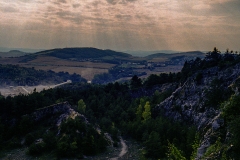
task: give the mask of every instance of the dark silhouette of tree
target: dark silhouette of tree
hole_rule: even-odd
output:
[[[136,89],[142,86],[142,80],[136,75],[135,74],[132,78],[130,83],[131,89]]]

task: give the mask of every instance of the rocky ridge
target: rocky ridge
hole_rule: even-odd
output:
[[[167,117],[169,117],[177,121],[185,122],[197,126],[197,129],[203,134],[200,147],[199,147],[196,159],[200,159],[204,154],[209,146],[214,143],[217,139],[218,132],[224,125],[224,121],[221,117],[221,111],[219,107],[208,104],[207,94],[213,87],[212,83],[217,79],[221,81],[221,88],[224,90],[222,91],[230,89],[236,93],[238,92],[238,88],[233,84],[237,81],[240,75],[240,63],[222,70],[218,67],[214,67],[199,71],[188,78],[185,83],[181,85],[173,92],[171,96],[166,99],[157,106],[155,107],[159,110],[163,111],[162,113]],[[196,80],[197,73],[202,75],[200,82]]]

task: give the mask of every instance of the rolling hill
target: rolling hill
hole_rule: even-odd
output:
[[[131,55],[126,53],[118,52],[110,50],[103,50],[95,48],[64,48],[60,49],[55,49],[38,52],[34,55],[47,54],[50,56],[51,56],[63,59],[74,59],[72,58],[79,59],[96,59],[109,57],[107,58],[124,58],[131,57]]]
[[[17,50],[12,50],[8,52],[0,52],[0,57],[18,57],[28,55],[29,53],[24,52]]]
[[[157,53],[146,56],[145,58],[149,59],[158,58],[170,58],[182,56],[189,57],[196,57],[203,58],[205,55],[205,53],[198,51],[191,51],[189,52],[183,52],[170,54],[164,53]]]

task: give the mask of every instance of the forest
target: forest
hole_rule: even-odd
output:
[[[165,116],[162,110],[156,106],[162,102],[167,98],[192,75],[196,75],[194,81],[201,86],[203,74],[201,71],[207,68],[216,67],[221,69],[225,69],[240,62],[240,55],[227,53],[222,54],[215,48],[212,52],[208,53],[204,59],[197,59],[190,61],[186,61],[181,72],[177,73],[164,73],[157,75],[152,75],[144,80],[135,75],[129,81],[122,83],[109,83],[105,85],[89,84],[77,82],[53,89],[45,90],[27,95],[20,95],[13,97],[6,97],[0,96],[0,144],[1,156],[6,150],[11,150],[16,148],[27,147],[28,149],[26,154],[33,156],[37,156],[48,153],[58,158],[81,158],[106,152],[109,141],[105,138],[103,133],[110,133],[115,147],[119,146],[119,137],[138,142],[143,148],[139,154],[139,159],[168,159],[172,160],[187,159],[194,159],[197,154],[197,150],[200,145],[200,141],[203,137],[203,131],[198,129],[192,124],[185,121],[179,122]],[[213,155],[218,155],[219,159],[235,159],[239,158],[238,151],[240,144],[240,111],[239,107],[240,101],[240,96],[234,94],[233,90],[222,88],[222,80],[215,79],[212,83],[206,95],[207,102],[205,107],[212,107],[222,111],[221,115],[225,121],[225,125],[221,130],[218,140],[209,147],[203,157],[213,157]],[[87,121],[83,118],[76,117],[75,119],[69,118],[58,126],[53,124],[60,113],[47,116],[44,120],[38,121],[34,120],[33,113],[46,107],[54,104],[67,102],[72,106],[74,110],[85,117]],[[229,131],[231,135],[226,143],[223,138],[225,133]],[[18,67],[1,65],[1,68],[18,70]],[[182,111],[180,107],[175,106],[174,110]],[[21,84],[28,83],[26,78]],[[97,132],[97,128],[101,128],[101,133]],[[9,72],[13,75],[18,72]],[[54,72],[48,74],[57,75]],[[35,71],[35,76],[39,71]],[[161,89],[164,85],[166,89]],[[28,71],[34,71],[32,68]],[[231,143],[232,147],[228,148]]]
[[[21,67],[17,65],[4,65],[0,64],[0,83],[2,86],[17,85],[24,86],[26,85],[31,86],[43,84],[53,84],[60,83],[64,82],[68,80],[72,80],[74,82],[86,82],[86,80],[79,75],[75,74],[70,74],[66,72],[62,72],[56,73],[50,70],[49,71],[37,70],[33,68],[35,67],[29,68]]]

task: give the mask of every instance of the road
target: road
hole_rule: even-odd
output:
[[[119,157],[110,158],[110,160],[117,160],[126,154],[128,150],[127,144],[125,142],[122,138],[123,137],[120,137],[121,147],[122,145],[121,151],[118,156]]]
[[[48,89],[58,87],[65,84],[72,83],[72,81],[70,80],[66,80],[68,81],[59,84],[53,85],[46,85],[30,86],[15,86],[17,87],[12,86],[0,88],[0,92],[4,97],[11,96],[15,96],[20,94],[20,93],[24,94],[28,95],[26,94],[31,94],[34,90],[35,88],[37,92],[43,91],[41,90],[46,89]]]

